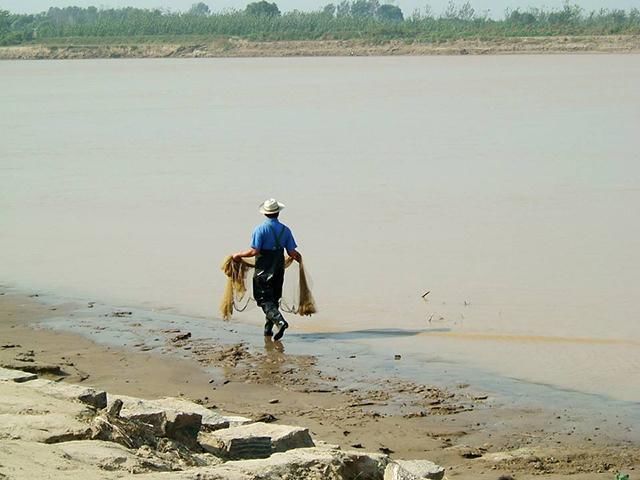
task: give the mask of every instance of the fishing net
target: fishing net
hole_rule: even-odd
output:
[[[221,269],[227,277],[225,289],[220,304],[220,312],[224,320],[229,320],[234,311],[245,311],[251,299],[247,294],[246,280],[248,271],[255,267],[255,260],[251,258],[243,258],[239,261],[233,261],[232,256],[227,256],[222,263]],[[298,263],[298,278],[294,283],[296,287],[292,301],[281,300],[281,309],[286,312],[303,316],[309,316],[317,312],[315,302],[310,287],[310,283],[302,261]],[[294,261],[290,256],[285,261],[285,268],[290,267]]]

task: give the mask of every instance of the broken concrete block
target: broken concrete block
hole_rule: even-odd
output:
[[[79,421],[73,416],[66,414],[52,413],[28,415],[20,414],[0,414],[0,438],[4,439],[19,440],[44,443],[55,443],[77,439],[85,439],[89,437],[90,430],[87,424]]]
[[[143,462],[133,453],[126,448],[116,443],[100,441],[83,440],[85,441],[72,441],[59,444],[58,447],[67,459],[76,462],[96,466],[103,470],[110,471],[123,470],[131,473],[143,470]]]
[[[271,448],[272,452],[283,452],[291,449],[300,448],[306,448],[315,446],[308,430],[302,427],[272,424],[258,422],[242,426],[234,427],[218,432],[214,432],[212,436],[207,438],[215,438],[224,442],[230,439],[237,438],[262,437],[269,437],[271,442]]]
[[[368,461],[363,459],[368,455],[358,452],[347,452],[322,448],[301,448],[273,454],[270,458],[227,462],[225,466],[234,470],[260,478],[279,479],[334,480],[352,479],[365,480],[382,480],[383,474],[388,457],[376,454],[370,455]],[[357,466],[370,466],[377,465],[379,468],[371,469],[365,468],[358,471]]]
[[[264,458],[275,452],[282,452],[292,449],[313,447],[314,445],[308,430],[300,427],[262,423],[258,422],[252,424],[230,428],[209,433],[200,433],[199,438],[200,444],[209,452],[231,458]]]
[[[277,453],[266,459],[236,460],[227,462],[220,466],[191,469],[180,472],[162,473],[151,473],[135,476],[141,480],[160,480],[164,479],[197,480],[244,480],[271,479],[292,480],[296,479],[313,480],[343,480],[347,478],[358,478],[358,480],[382,480],[382,471],[376,477],[350,476],[343,476],[344,456],[341,451],[336,452],[325,449],[307,448],[309,449],[296,449],[281,453]]]
[[[196,414],[201,416],[201,429],[207,431],[213,431],[234,426],[251,423],[251,420],[245,417],[222,415],[215,411],[187,400],[171,397],[153,400],[148,400],[121,395],[116,395],[108,394],[108,405],[111,406],[116,399],[122,400],[123,404],[121,415],[124,418],[136,417],[138,415],[145,413],[153,414],[154,413],[159,415],[161,411],[182,412],[186,414]]]
[[[245,435],[224,434],[228,429],[208,433],[201,433],[199,436],[199,442],[203,449],[212,454],[223,458],[236,459],[244,459],[267,458],[272,454],[271,438],[267,436],[260,436],[251,434]]]
[[[200,414],[202,418],[202,426],[203,430],[210,431],[252,423],[251,419],[244,417],[223,415],[215,411],[190,401],[173,397],[168,397],[162,399],[154,400],[153,403],[158,406],[184,412]]]
[[[26,383],[0,382],[0,439],[26,440],[35,442],[54,443],[65,439],[86,438],[89,427],[88,423],[82,420],[90,416],[89,408],[79,403],[63,400],[47,395],[35,389],[26,388]]]
[[[343,464],[342,473],[345,478],[369,479],[382,480],[385,469],[390,461],[388,455],[377,453],[368,453],[354,450],[342,451]]]
[[[18,370],[9,369],[0,367],[0,381],[10,381],[14,382],[21,383],[37,379],[37,375],[33,373],[30,373]]]
[[[134,478],[141,480],[255,480],[262,477],[258,477],[241,472],[234,468],[222,465],[211,468],[196,468],[183,471],[167,472],[155,472],[138,475]]]
[[[162,405],[155,401],[123,396],[110,396],[108,401],[112,402],[118,399],[122,400],[123,404],[120,414],[120,418],[135,420],[150,425],[155,435],[170,438],[181,442],[190,447],[197,446],[197,439],[202,423],[202,416],[198,413],[182,411]]]
[[[25,386],[39,391],[46,395],[65,400],[72,400],[80,402],[98,409],[104,409],[107,405],[107,394],[103,391],[98,391],[92,388],[82,386],[78,385],[52,381],[43,379],[38,379],[28,382]]]
[[[66,457],[63,452],[59,450],[57,445],[48,445],[27,441],[20,441],[2,440],[2,448],[0,448],[0,478],[16,480],[43,479],[72,479],[95,480],[112,480],[116,478],[124,478],[121,472],[118,477],[95,466],[76,462]]]
[[[445,469],[442,467],[430,461],[424,460],[396,460],[388,464],[384,472],[384,480],[418,480],[425,479],[440,480],[444,477]]]

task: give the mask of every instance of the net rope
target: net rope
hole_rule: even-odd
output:
[[[247,274],[250,269],[255,268],[255,260],[251,258],[243,258],[235,262],[231,256],[226,256],[222,264],[221,269],[227,277],[226,286],[220,304],[220,312],[224,320],[230,320],[234,311],[242,312],[247,308],[252,298],[247,295],[248,290],[246,284]],[[286,312],[303,316],[309,316],[317,312],[315,303],[305,271],[303,262],[298,262],[298,293],[291,305],[281,301],[281,309]],[[285,268],[289,268],[294,261],[290,256],[285,259]]]

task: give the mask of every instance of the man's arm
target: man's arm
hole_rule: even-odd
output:
[[[301,254],[295,249],[291,249],[293,250],[287,250],[288,255],[292,258],[298,262],[300,262],[302,258]]]
[[[256,256],[259,252],[259,250],[254,248],[250,248],[250,249],[233,254],[232,257],[234,261],[238,261],[242,258],[248,257],[252,257]]]

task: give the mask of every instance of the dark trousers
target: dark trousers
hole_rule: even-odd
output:
[[[278,304],[271,302],[266,302],[261,305],[261,307],[265,315],[266,322],[265,323],[265,332],[271,332],[274,326],[276,325],[280,326],[287,323],[278,308]]]
[[[279,302],[282,295],[282,290],[284,279],[284,253],[282,249],[273,251],[262,251],[256,260],[256,266],[253,279],[253,289],[254,297],[257,303],[262,309],[266,317],[265,332],[271,332],[274,325],[280,326],[287,323],[278,308]]]

